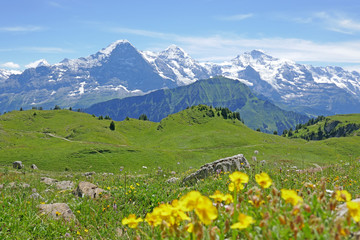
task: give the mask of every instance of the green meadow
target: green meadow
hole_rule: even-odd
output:
[[[41,111],[37,110],[15,111],[0,116],[0,239],[212,239],[351,239],[360,229],[360,205],[349,200],[360,197],[358,173],[360,154],[359,135],[315,141],[295,139],[253,131],[229,113],[226,120],[221,114],[221,110],[199,105],[169,116],[158,123],[134,119],[115,122],[115,130],[110,129],[111,120],[106,120],[83,113],[61,110]],[[244,154],[251,166],[237,172],[238,180],[230,172],[221,172],[191,185],[181,183],[181,179],[193,172],[203,164],[240,153]],[[57,211],[58,221],[39,211],[42,204],[66,203],[74,215],[74,220],[67,221]],[[104,193],[95,199],[76,196],[74,191],[81,180],[90,182],[103,189]],[[70,181],[74,183],[73,189],[60,190],[54,185],[48,185],[39,180],[43,177],[50,177],[60,181]],[[11,167],[13,161],[22,161],[26,168],[17,170]],[[338,217],[338,209],[343,203],[351,211]],[[262,182],[258,179],[261,173],[267,173],[268,177]],[[40,170],[30,170],[30,164],[36,164]],[[86,177],[83,172],[95,171],[94,175]],[[352,115],[347,121],[355,121],[359,116]],[[172,183],[167,180],[174,177],[179,179]]]
[[[275,135],[263,133],[251,130],[237,119],[226,119],[218,115],[219,111],[212,109],[215,113],[213,118],[206,114],[211,108],[199,105],[169,116],[158,123],[147,121],[132,119],[116,122],[114,132],[109,127],[112,120],[101,120],[88,114],[63,110],[39,111],[40,110],[14,111],[0,116],[0,166],[10,166],[12,162],[19,160],[27,166],[35,163],[41,170],[56,171],[63,171],[68,170],[85,172],[89,171],[118,173],[121,166],[130,172],[147,173],[158,167],[172,171],[183,172],[187,170],[197,168],[206,163],[222,158],[242,153],[249,161],[255,150],[261,151],[258,160],[264,160],[269,164],[284,162],[299,168],[306,168],[314,164],[325,165],[337,163],[342,160],[360,159],[359,136],[353,136],[327,139],[322,141],[306,141],[302,139],[290,139]],[[351,115],[350,121],[359,116]]]

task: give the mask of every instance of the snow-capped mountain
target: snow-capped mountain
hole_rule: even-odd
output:
[[[152,65],[159,73],[163,77],[167,79],[174,80],[178,86],[185,85],[192,83],[199,79],[209,78],[209,74],[208,70],[199,63],[192,58],[183,50],[175,45],[171,45],[165,50],[159,53],[145,52],[142,53],[143,55]]]
[[[21,71],[16,70],[12,70],[0,69],[0,83],[4,81],[10,77],[10,75],[14,75],[13,74],[17,75],[21,74]]]
[[[201,79],[205,79],[214,76],[221,75],[238,80],[246,84],[261,97],[271,100],[285,108],[308,113],[320,114],[360,112],[360,74],[356,72],[349,72],[339,67],[316,67],[299,64],[289,60],[272,57],[259,50],[244,53],[229,61],[218,64],[212,63],[200,63],[192,58],[182,49],[174,45],[160,52],[139,51],[126,40],[119,40],[90,56],[77,59],[65,59],[59,63],[51,65],[44,59],[34,62],[30,67],[20,74],[14,75],[0,71],[0,111],[6,111],[21,108],[28,108],[32,106],[52,107],[57,104],[63,107],[86,107],[98,102],[116,98],[137,95],[162,88],[170,88],[189,84]]]
[[[210,68],[209,71],[213,74],[219,74],[239,80],[250,86],[251,89],[258,93],[275,102],[288,106],[293,109],[300,109],[299,107],[305,106],[318,110],[328,111],[334,113],[360,112],[360,75],[356,72],[349,72],[339,67],[315,67],[298,64],[290,60],[274,58],[258,50],[254,50],[235,57],[231,62],[220,64],[220,68]]]

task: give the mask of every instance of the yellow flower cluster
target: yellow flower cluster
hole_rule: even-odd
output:
[[[225,194],[218,190],[208,197],[203,195],[197,191],[191,191],[179,199],[175,199],[170,203],[162,203],[151,212],[146,214],[145,222],[153,227],[160,226],[164,234],[179,234],[181,231],[182,237],[186,237],[186,231],[200,239],[203,237],[203,233],[204,225],[208,226],[210,237],[216,230],[224,237],[232,229],[233,237],[236,237],[236,230],[243,230],[248,228],[259,220],[259,227],[266,227],[271,218],[264,207],[269,208],[274,214],[276,211],[275,207],[284,202],[292,204],[292,210],[285,214],[281,214],[276,218],[282,225],[290,228],[296,238],[298,232],[305,227],[307,223],[304,218],[303,212],[311,213],[312,209],[308,204],[304,203],[302,196],[305,196],[303,191],[297,190],[281,189],[281,193],[274,187],[270,190],[264,190],[273,185],[273,181],[267,173],[255,174],[255,180],[261,188],[255,187],[248,189],[245,195],[239,195],[240,191],[245,188],[249,181],[249,176],[245,173],[237,171],[229,175],[230,182],[227,189],[234,194]],[[336,191],[331,200],[330,209],[337,204],[335,200],[346,202],[349,214],[355,222],[360,222],[360,203],[351,201],[351,195],[345,190]],[[131,228],[137,228],[139,222],[143,222],[143,218],[137,218],[133,213],[122,220],[122,225],[127,225]],[[241,212],[259,207],[260,215],[255,213],[250,216]],[[311,215],[309,223],[314,224],[321,221],[316,215]],[[349,230],[341,227],[339,231],[344,237],[348,235]],[[303,183],[308,192],[317,186]],[[224,231],[222,232],[216,225],[223,220]],[[320,224],[314,231],[320,234],[323,232],[323,228]],[[218,219],[219,212],[227,216]],[[324,192],[317,199],[323,199],[325,195],[325,189]],[[244,207],[244,203],[249,203],[252,205]],[[222,203],[228,204],[223,209]],[[256,221],[252,216],[256,217]]]
[[[297,195],[296,191],[293,190],[281,189],[281,196],[285,201],[286,203],[290,203],[294,206],[298,204],[303,202],[303,198]]]

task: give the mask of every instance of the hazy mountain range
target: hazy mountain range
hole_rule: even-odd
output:
[[[299,64],[289,60],[280,59],[267,55],[261,51],[256,50],[244,53],[227,62],[219,63],[200,63],[192,58],[180,48],[173,45],[159,53],[138,50],[126,40],[119,40],[96,53],[87,57],[69,60],[65,59],[59,63],[51,65],[44,60],[40,60],[31,68],[27,69],[20,74],[10,74],[5,71],[0,71],[0,112],[22,108],[29,108],[33,106],[52,107],[56,104],[62,107],[69,107],[84,108],[96,103],[112,99],[143,94],[147,92],[164,88],[172,88],[189,84],[198,80],[220,75],[239,80],[247,85],[261,99],[270,100],[283,108],[316,115],[321,114],[346,113],[360,112],[360,74],[356,72],[350,72],[338,67],[316,67]]]

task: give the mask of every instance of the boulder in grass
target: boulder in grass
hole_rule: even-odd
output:
[[[16,161],[11,164],[13,164],[13,168],[18,169],[22,169],[24,166],[21,161]]]
[[[204,165],[197,171],[196,172],[191,174],[183,179],[183,184],[194,183],[199,180],[215,174],[221,172],[232,172],[237,171],[243,168],[249,168],[250,166],[243,154],[239,154],[234,156],[221,159],[215,161]]]
[[[97,187],[95,184],[88,182],[83,181],[81,182],[80,182],[77,188],[74,192],[74,194],[80,197],[89,196],[87,197],[94,198],[98,198],[105,190],[102,189]]]
[[[41,214],[45,214],[57,220],[60,219],[64,219],[67,221],[76,220],[76,218],[72,211],[66,203],[54,203],[52,204],[42,204],[38,205],[38,207],[40,211]]]
[[[55,185],[58,190],[72,190],[74,187],[74,183],[71,181],[59,181],[61,182],[56,182]]]
[[[46,177],[41,177],[41,182],[46,183],[44,184],[50,185],[54,184],[58,182],[58,180]]]

